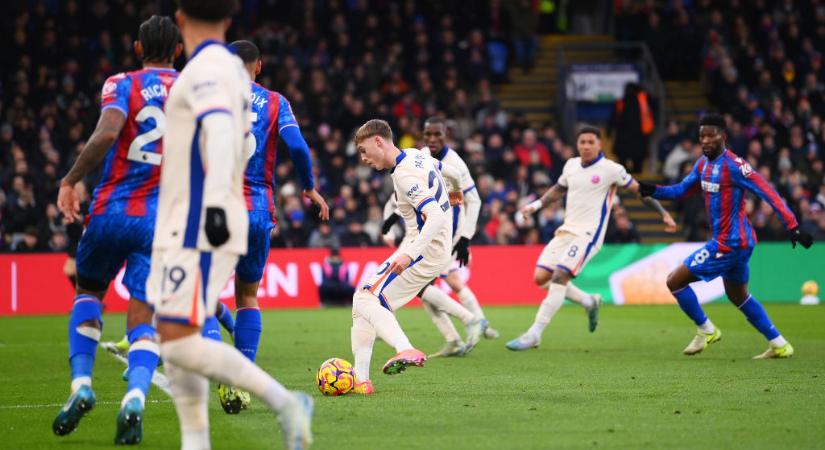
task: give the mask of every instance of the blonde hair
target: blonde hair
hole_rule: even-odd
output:
[[[363,124],[357,131],[355,135],[355,143],[356,145],[373,136],[377,135],[391,142],[393,138],[393,134],[390,126],[386,121],[379,119],[372,119]]]

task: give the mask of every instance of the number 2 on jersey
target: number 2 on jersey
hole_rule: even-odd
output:
[[[154,106],[146,106],[138,112],[135,118],[137,122],[143,123],[149,119],[154,119],[155,127],[135,137],[129,147],[127,159],[133,161],[145,163],[153,165],[160,165],[162,160],[162,154],[142,150],[144,146],[156,141],[164,135],[166,130],[166,121],[165,116],[161,108]]]

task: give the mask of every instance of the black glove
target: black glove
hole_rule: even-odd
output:
[[[658,187],[654,184],[642,181],[638,181],[640,195],[644,197],[648,197],[652,196],[655,192]]]
[[[215,247],[219,247],[228,241],[230,234],[227,226],[226,213],[222,208],[216,207],[207,207],[205,214],[205,224],[204,228],[207,239],[210,244]]]
[[[797,243],[800,243],[805,249],[810,248],[813,242],[813,238],[808,232],[802,231],[797,227],[792,230],[788,231],[788,237],[792,244],[792,247],[795,248]]]
[[[382,234],[387,234],[394,225],[399,221],[400,217],[398,214],[393,213],[383,222],[382,227]]]
[[[457,261],[459,262],[460,266],[466,266],[469,261],[469,248],[470,240],[466,237],[461,237],[454,247],[453,252],[456,256]]]

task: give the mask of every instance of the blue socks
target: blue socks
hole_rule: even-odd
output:
[[[206,318],[203,326],[202,332],[202,336],[206,338],[214,340],[220,342],[222,341],[221,337],[220,326],[218,320],[215,316],[211,316]]]
[[[222,302],[218,302],[218,306],[216,316],[217,319],[227,332],[234,336],[235,323],[230,310]]]
[[[238,310],[236,314],[235,333],[235,347],[245,355],[250,360],[254,362],[255,360],[260,338],[262,327],[261,313],[259,308],[243,308]]]
[[[679,290],[672,292],[680,307],[686,315],[692,319],[697,326],[703,325],[708,319],[699,302],[695,293],[689,285]]]
[[[90,321],[97,321],[102,328],[101,305],[100,300],[91,295],[76,295],[69,320],[68,334],[69,348],[69,357],[72,379],[72,392],[76,391],[82,385],[91,385],[91,380],[97,346],[100,339],[101,329],[92,326],[80,324]]]
[[[740,311],[744,314],[753,327],[757,329],[766,339],[771,340],[780,336],[780,333],[771,321],[762,305],[750,294],[743,304],[739,306]]]
[[[128,356],[128,386],[127,393],[123,400],[123,405],[132,398],[139,398],[143,405],[150,386],[153,373],[159,361],[159,347],[156,341],[155,329],[150,324],[140,324],[128,331],[127,335],[130,346]]]

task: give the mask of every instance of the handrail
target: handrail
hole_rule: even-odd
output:
[[[631,63],[640,66],[641,70],[642,86],[655,98],[655,129],[650,143],[651,147],[664,130],[665,106],[665,92],[664,85],[647,44],[641,41],[625,41],[621,42],[561,42],[557,47],[559,86],[557,94],[558,99],[557,108],[557,113],[560,118],[561,126],[560,133],[570,142],[575,131],[576,113],[576,106],[574,101],[568,101],[566,90],[569,68],[574,63],[570,61],[568,53],[572,51],[608,51],[614,53],[615,59],[603,62],[610,63]],[[599,63],[598,58],[586,63]]]

